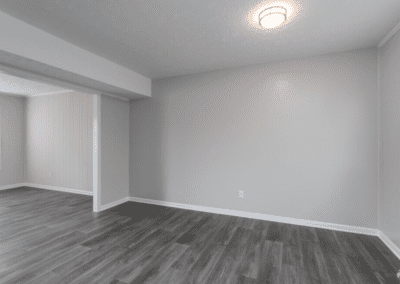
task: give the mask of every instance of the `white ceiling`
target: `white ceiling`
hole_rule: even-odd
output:
[[[0,10],[27,23],[78,46],[150,78],[157,78],[182,75],[204,71],[257,64],[280,60],[338,52],[362,48],[375,47],[400,21],[400,0],[335,0],[287,0],[294,8],[294,13],[287,24],[273,31],[263,31],[252,28],[248,21],[249,12],[270,1],[242,0],[105,0],[34,0],[1,0]]]
[[[28,80],[13,76],[0,72],[0,92],[3,93],[15,95],[30,96],[46,95],[63,93],[71,91],[69,90],[50,85],[34,81]]]

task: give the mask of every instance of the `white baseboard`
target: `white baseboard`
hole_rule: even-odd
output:
[[[226,215],[249,218],[290,224],[304,226],[341,231],[360,234],[378,236],[400,260],[400,249],[381,231],[377,229],[337,224],[308,220],[277,216],[265,214],[240,211],[200,206],[156,200],[134,197],[129,197],[128,200],[130,201],[170,207],[179,208],[190,210]]]
[[[129,197],[124,197],[126,198],[123,198],[113,202],[111,202],[105,205],[103,205],[100,207],[100,211],[103,211],[108,209],[119,205],[129,201]]]
[[[400,250],[397,246],[397,245],[392,242],[382,231],[379,231],[378,237],[385,243],[392,252],[396,255],[399,260],[400,258]]]
[[[258,213],[254,213],[242,211],[238,211],[234,210],[200,206],[156,200],[141,198],[134,197],[130,197],[129,201],[158,205],[170,207],[186,209],[190,210],[234,216],[278,222],[297,225],[313,227],[355,233],[369,235],[373,235],[377,236],[380,230],[374,229],[354,226],[350,226],[309,220],[299,219],[287,217],[283,217],[272,215]]]
[[[381,230],[383,234],[384,233],[390,240],[395,240],[400,242],[400,232],[393,232],[385,230]]]
[[[24,183],[23,186],[32,187],[37,188],[50,190],[64,192],[79,194],[93,196],[93,192],[83,191],[85,190],[74,189],[66,188],[51,186],[37,184],[29,183]]]
[[[19,183],[21,184],[11,184],[13,185],[0,186],[0,190],[4,190],[16,188],[25,186],[25,184],[23,183]]]
[[[209,207],[164,201],[149,199],[134,197],[126,197],[102,206],[100,211],[106,210],[124,203],[130,201],[177,208],[211,213],[256,219],[268,221],[278,222],[296,225],[306,226],[327,229],[348,232],[361,234],[378,236],[396,256],[400,260],[400,250],[381,230],[354,226],[350,226],[309,220],[300,219],[257,213]],[[28,183],[20,183],[11,185],[1,186],[0,190],[4,190],[26,186],[29,187],[39,188],[57,191],[88,195],[92,196],[94,193],[81,190],[57,187]]]

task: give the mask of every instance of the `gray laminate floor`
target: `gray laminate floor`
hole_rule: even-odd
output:
[[[361,284],[398,283],[395,275],[400,266],[400,262],[377,237],[360,235],[334,231],[185,210],[129,202],[101,213],[92,213],[92,197],[30,188],[18,188],[0,192],[0,283],[55,283],[171,283],[176,284],[199,283],[325,283],[348,283]]]

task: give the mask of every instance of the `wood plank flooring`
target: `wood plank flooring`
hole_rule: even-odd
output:
[[[28,283],[32,284],[61,283],[104,283],[108,284],[147,283],[185,284],[196,283],[238,283],[247,284],[274,283],[297,284],[326,283],[372,284],[397,283],[396,273],[400,268],[400,262],[380,239],[376,237],[221,215],[129,202],[100,213],[92,213],[92,197],[24,187],[0,192],[0,283]]]

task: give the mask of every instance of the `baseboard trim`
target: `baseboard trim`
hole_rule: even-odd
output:
[[[112,202],[105,205],[101,206],[100,211],[103,211],[129,201],[149,204],[177,208],[212,213],[233,216],[249,218],[290,224],[304,226],[341,231],[361,234],[378,236],[383,242],[395,255],[400,260],[400,249],[389,239],[385,233],[380,230],[355,226],[351,226],[308,220],[300,219],[257,213],[209,207],[164,201],[134,197],[126,197]],[[29,183],[21,183],[19,184],[15,184],[3,186],[0,186],[0,190],[4,190],[22,187],[26,186],[29,187],[45,189],[64,192],[87,195],[92,196],[94,193],[81,190],[42,185]]]
[[[345,225],[300,219],[257,213],[224,209],[179,203],[149,199],[134,197],[129,197],[127,201],[130,201],[155,205],[171,207],[184,209],[205,212],[226,215],[249,218],[290,224],[304,226],[340,231],[360,234],[377,236],[382,240],[395,255],[400,260],[400,249],[381,231],[377,229]]]
[[[26,183],[22,186],[32,187],[37,188],[50,190],[64,192],[79,194],[84,195],[93,196],[93,192],[83,191],[85,190],[74,189],[59,187],[43,185],[30,183]]]
[[[395,240],[400,241],[400,233],[398,232],[394,232],[383,230],[380,231],[385,234],[390,240]]]
[[[15,184],[3,186],[0,186],[0,190],[5,190],[10,189],[17,188],[25,186],[25,184],[23,183],[19,183],[21,184]]]
[[[392,242],[386,235],[386,234],[381,231],[379,231],[378,237],[382,240],[389,249],[396,255],[399,260],[400,258],[400,250],[397,246],[397,245]]]
[[[380,230],[374,229],[354,226],[350,226],[309,220],[299,219],[287,217],[283,217],[272,215],[233,210],[229,209],[225,209],[210,207],[206,207],[202,206],[185,204],[149,199],[133,197],[129,197],[129,201],[144,203],[163,206],[186,209],[191,210],[226,215],[249,218],[270,221],[278,222],[297,225],[320,228],[361,234],[368,235],[372,235],[377,236]]]
[[[129,201],[129,197],[125,197],[125,198],[120,199],[116,201],[111,202],[105,205],[103,205],[100,207],[100,211],[103,211],[108,209],[119,205]]]

